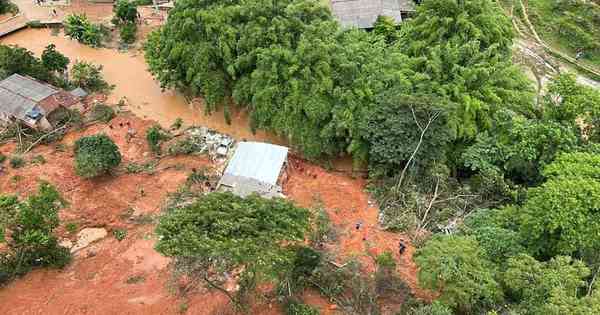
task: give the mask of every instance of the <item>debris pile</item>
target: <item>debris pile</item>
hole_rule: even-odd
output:
[[[207,154],[215,162],[220,163],[224,161],[228,155],[231,148],[234,142],[233,138],[229,136],[204,127],[191,127],[185,130],[183,139],[179,139],[168,147],[168,153],[173,155],[180,154]]]

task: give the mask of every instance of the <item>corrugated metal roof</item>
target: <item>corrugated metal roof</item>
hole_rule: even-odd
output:
[[[32,101],[10,91],[0,87],[0,111],[4,112],[11,116],[15,117],[19,119],[23,119],[27,113],[31,111],[36,105],[36,103]]]
[[[392,17],[397,24],[402,22],[401,12],[411,12],[415,10],[415,6],[413,0],[332,0],[332,10],[334,14],[340,22],[343,27],[372,28],[379,15]]]
[[[276,185],[280,173],[283,165],[287,157],[288,148],[282,146],[257,142],[240,142],[237,147],[233,156],[225,170],[224,175],[228,175],[240,177],[244,177],[257,180],[259,182],[272,185]]]
[[[26,98],[31,100],[35,102],[39,102],[49,96],[54,94],[58,92],[58,90],[46,84],[41,83],[33,79],[19,75],[20,74],[14,74],[4,80],[0,81],[0,87]]]

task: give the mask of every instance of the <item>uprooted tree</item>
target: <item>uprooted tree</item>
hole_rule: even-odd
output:
[[[242,198],[229,193],[211,193],[186,206],[167,209],[167,213],[161,218],[156,230],[159,240],[156,246],[157,251],[166,256],[173,257],[175,275],[185,275],[191,280],[190,287],[202,283],[223,293],[238,307],[242,305],[241,299],[255,287],[257,281],[267,279],[277,279],[293,265],[295,243],[302,242],[308,226],[309,212],[282,199],[264,199],[256,195]],[[236,276],[239,289],[236,294],[224,286],[228,276]]]

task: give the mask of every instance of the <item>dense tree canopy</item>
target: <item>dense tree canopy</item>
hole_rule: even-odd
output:
[[[457,310],[465,312],[475,312],[477,308],[492,305],[502,300],[502,292],[500,286],[494,278],[494,274],[492,270],[491,265],[479,248],[477,242],[471,238],[458,236],[445,236],[432,239],[422,248],[417,251],[415,261],[419,267],[419,283],[426,288],[432,289],[440,292],[439,300]]]
[[[416,70],[428,76],[420,87],[425,91],[446,97],[460,105],[460,110],[451,122],[459,137],[472,137],[479,131],[487,129],[491,124],[493,111],[505,107],[510,107],[526,113],[531,109],[529,83],[518,69],[511,64],[511,49],[513,36],[511,23],[495,2],[487,0],[464,1],[458,0],[425,1],[418,7],[416,17],[410,20],[403,29],[403,35],[398,42],[404,52],[416,60]]]
[[[240,282],[243,286],[254,279],[273,278],[285,272],[293,265],[294,253],[290,245],[304,240],[304,234],[308,228],[308,211],[282,199],[264,199],[256,195],[242,198],[229,193],[212,193],[201,197],[190,205],[169,210],[161,219],[156,231],[160,238],[155,248],[165,256],[174,257],[179,265],[185,265],[189,276],[199,277],[214,287],[219,287],[209,275],[228,273],[242,270]]]
[[[510,46],[512,39],[509,22],[489,0],[481,0],[472,5],[461,5],[448,1],[432,1],[453,7],[449,16],[440,15],[437,7],[419,10],[414,23],[408,22],[403,32],[399,33],[381,18],[376,32],[370,33],[358,30],[341,30],[327,9],[314,0],[290,1],[220,2],[218,1],[180,1],[165,26],[150,36],[145,48],[147,60],[151,70],[164,87],[174,87],[205,98],[209,112],[219,105],[225,106],[226,116],[231,103],[250,109],[253,128],[270,130],[285,136],[308,157],[317,157],[323,154],[333,155],[345,152],[352,154],[357,161],[367,161],[371,144],[361,127],[377,108],[393,105],[376,103],[377,97],[388,90],[409,95],[416,93],[436,96],[446,103],[452,101],[459,105],[455,113],[446,117],[453,141],[456,136],[472,136],[480,127],[484,129],[490,125],[490,113],[502,106],[512,106],[528,112],[527,83],[510,64]],[[424,35],[424,27],[418,25],[426,19],[428,27],[443,28],[443,36]],[[399,43],[415,43],[410,45],[388,46],[400,34],[404,37]],[[395,140],[393,146],[411,147],[406,142]],[[458,31],[461,24],[470,24],[469,31]],[[458,15],[459,10],[469,10],[469,14]],[[398,156],[392,158],[401,162],[406,157]],[[394,110],[382,108],[381,112]]]

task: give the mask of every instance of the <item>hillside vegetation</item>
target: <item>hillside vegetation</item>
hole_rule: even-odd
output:
[[[556,47],[574,56],[581,51],[582,53],[581,59],[592,64],[596,67],[600,67],[600,4],[587,0],[529,0],[527,3],[529,18],[536,30],[543,40]]]

